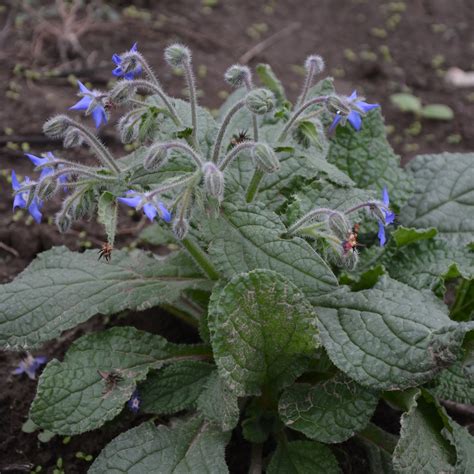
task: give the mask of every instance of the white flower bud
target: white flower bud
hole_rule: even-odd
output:
[[[245,100],[247,108],[253,113],[258,114],[264,114],[272,110],[274,106],[274,96],[272,92],[266,89],[262,88],[258,88],[253,90],[248,93]]]
[[[166,48],[164,56],[166,61],[171,67],[178,68],[184,68],[185,64],[191,62],[191,51],[186,46],[176,43]]]
[[[257,167],[266,173],[271,173],[279,171],[280,167],[280,163],[277,157],[272,148],[268,145],[264,143],[258,143],[253,147],[252,152],[252,156]]]
[[[214,163],[210,162],[207,162],[203,164],[202,170],[204,177],[204,184],[206,192],[215,197],[220,201],[223,199],[224,193],[224,175]]]
[[[250,69],[246,66],[238,65],[234,65],[229,67],[225,73],[224,78],[227,83],[236,88],[241,86],[246,83],[252,83],[252,77]]]

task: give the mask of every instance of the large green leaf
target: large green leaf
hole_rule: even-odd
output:
[[[150,421],[121,434],[105,447],[89,469],[89,474],[117,473],[139,474],[148,473],[173,474],[224,474],[228,472],[225,460],[225,446],[228,440],[228,436],[198,417],[185,421],[177,420],[169,427],[162,425],[155,427]]]
[[[438,398],[466,404],[474,404],[474,380],[466,375],[463,370],[462,362],[458,361],[450,367],[439,374],[435,381],[436,385],[432,391]]]
[[[444,153],[436,155],[424,155],[418,156],[409,163],[407,169],[414,178],[415,182],[415,193],[401,212],[400,217],[403,224],[419,228],[436,227],[441,236],[456,245],[466,244],[474,240],[474,154]]]
[[[170,343],[160,336],[140,331],[130,327],[117,327],[106,331],[85,336],[74,342],[68,351],[63,362],[54,359],[47,365],[40,378],[36,397],[32,404],[30,416],[36,424],[55,433],[67,435],[73,435],[97,428],[116,416],[122,409],[124,404],[130,397],[137,381],[144,379],[149,369],[157,369],[164,364],[192,358],[204,358],[209,351],[205,346],[179,345]],[[107,382],[98,371],[109,374],[112,372],[120,377],[115,384]]]
[[[390,390],[414,386],[428,381],[438,372],[455,361],[465,333],[471,326],[453,322],[448,316],[446,307],[430,293],[418,291],[408,286],[385,277],[374,288],[356,292],[352,292],[345,288],[318,299],[317,312],[322,341],[333,363],[355,380],[364,385]]]
[[[279,402],[279,411],[282,419],[288,427],[303,432],[308,438],[325,443],[338,443],[346,440],[366,426],[375,410],[378,400],[378,394],[365,388],[343,375],[339,375],[334,378],[314,385],[306,384],[295,384],[285,390]]]
[[[208,250],[212,260],[219,271],[226,277],[230,278],[240,272],[246,272],[258,268],[265,268],[276,271],[282,274],[303,291],[310,300],[322,294],[332,291],[337,285],[336,278],[330,269],[320,256],[315,252],[307,242],[300,238],[284,239],[280,237],[286,230],[279,217],[259,204],[238,207],[232,204],[224,205],[224,211],[217,219],[206,222],[206,231],[212,240]]]
[[[43,253],[22,273],[12,282],[0,287],[0,344],[15,348],[37,346],[46,341],[58,337],[62,331],[72,328],[99,313],[112,314],[127,309],[142,310],[157,305],[171,302],[179,297],[182,291],[191,288],[210,288],[209,283],[197,269],[192,261],[183,254],[167,259],[157,259],[139,250],[129,253],[122,251],[113,251],[111,262],[97,261],[97,251],[87,251],[83,253],[75,253],[61,247]]]
[[[218,425],[222,431],[228,431],[234,429],[238,422],[239,414],[238,399],[216,372],[210,375],[202,392],[197,402],[197,408],[206,419]]]
[[[411,177],[400,167],[400,159],[394,152],[387,140],[383,118],[379,110],[370,111],[363,119],[363,124],[360,131],[356,131],[349,125],[337,127],[335,135],[332,139],[328,157],[328,161],[334,164],[348,175],[355,182],[358,187],[381,191],[386,186],[393,202],[399,205],[403,204],[410,194],[412,187]]]
[[[400,438],[393,455],[393,464],[396,472],[410,474],[415,472],[426,473],[454,473],[455,454],[453,449],[442,435],[443,424],[439,419],[436,409],[417,394],[410,402],[408,411],[402,415],[401,422]]]
[[[340,470],[336,459],[329,448],[319,443],[312,441],[294,441],[284,444],[279,444],[268,466],[267,474],[338,474]]]
[[[145,413],[166,414],[174,413],[184,409],[193,408],[196,404],[196,402],[204,388],[209,377],[215,369],[213,365],[199,361],[181,361],[165,367],[157,372],[150,373],[145,382],[140,385],[139,391],[142,401],[141,408]]]
[[[275,272],[267,270],[256,270],[249,273],[236,276],[221,292],[217,300],[211,300],[209,311],[209,324],[214,355],[220,375],[238,396],[259,395],[264,387],[276,390],[287,386],[304,370],[319,344],[313,308],[294,285]]]
[[[448,418],[449,426],[445,429],[442,432],[447,439],[453,444],[456,450],[457,457],[456,468],[456,474],[471,474],[474,470],[474,438],[466,428],[460,425],[450,418]]]

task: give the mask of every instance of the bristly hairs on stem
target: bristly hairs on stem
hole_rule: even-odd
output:
[[[191,141],[194,148],[199,153],[199,145],[197,135],[198,130],[197,113],[197,95],[194,74],[192,68],[192,55],[190,50],[186,46],[176,43],[166,48],[164,56],[166,61],[170,66],[183,71],[186,79],[191,109],[192,125],[192,130]]]
[[[314,81],[314,77],[324,71],[325,65],[324,61],[322,57],[318,55],[311,55],[306,58],[304,68],[305,66],[306,74],[305,79],[302,90],[298,99],[296,103],[296,108],[305,102],[308,92]]]

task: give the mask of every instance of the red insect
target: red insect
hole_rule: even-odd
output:
[[[351,232],[348,235],[347,239],[342,242],[343,252],[344,250],[344,255],[347,255],[350,251],[354,251],[355,248],[360,245],[357,241],[360,226],[357,222],[353,227]]]

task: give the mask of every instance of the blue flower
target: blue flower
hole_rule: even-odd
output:
[[[52,152],[47,152],[43,158],[37,156],[32,154],[26,153],[26,155],[32,162],[35,166],[39,166],[45,164],[50,163],[54,166],[56,158]],[[41,169],[40,180],[54,172],[54,167],[45,167]],[[66,175],[61,175],[59,178],[59,182],[62,184],[66,183],[68,179]],[[62,168],[59,164],[58,169]]]
[[[134,68],[128,71],[123,71],[122,66],[123,58],[117,54],[113,54],[112,59],[117,67],[112,71],[113,75],[117,77],[122,77],[127,80],[132,80],[138,75],[142,73],[142,66],[137,62]],[[137,52],[137,43],[134,43],[128,54]]]
[[[357,100],[357,93],[355,90],[347,99],[349,108],[351,109],[346,118],[341,113],[337,113],[330,127],[329,131],[333,131],[342,119],[344,126],[347,119],[356,131],[361,130],[362,122],[361,114],[365,114],[371,110],[375,108],[379,107],[379,104],[369,104],[362,100]]]
[[[378,222],[378,237],[380,242],[380,246],[384,246],[386,242],[385,226],[393,223],[395,218],[395,214],[389,208],[389,198],[388,191],[385,186],[382,193],[382,201],[385,207],[381,207],[381,210],[384,216],[384,223],[380,219]]]
[[[139,411],[141,402],[141,398],[140,397],[137,389],[135,389],[127,403],[128,408],[135,414]]]
[[[146,202],[143,206],[143,211],[152,222],[158,214],[165,222],[171,222],[171,214],[162,201],[158,201],[158,203],[152,202]],[[137,195],[130,197],[119,197],[118,200],[131,207],[137,208],[143,203],[143,198]]]
[[[28,208],[29,213],[30,213],[37,223],[41,222],[42,215],[40,211],[42,204],[36,196],[32,201]],[[19,207],[25,209],[27,205],[28,197],[28,191],[23,193],[19,193],[15,195],[13,205],[13,209]],[[12,170],[12,187],[14,191],[18,191],[24,184],[30,183],[30,180],[27,176],[22,183],[19,183],[16,174],[14,170]]]
[[[78,84],[80,91],[79,95],[83,97],[78,102],[69,108],[71,110],[85,110],[87,116],[87,111],[89,111],[92,103],[92,109],[91,113],[93,117],[95,124],[96,128],[99,128],[102,123],[107,123],[107,115],[103,106],[100,101],[102,94],[96,91],[91,91],[83,84],[78,80]]]
[[[36,372],[40,366],[45,364],[47,362],[47,358],[43,356],[34,357],[30,354],[26,354],[28,355],[21,361],[16,369],[12,373],[16,375],[21,374],[25,372],[30,379],[34,380],[36,376]]]

